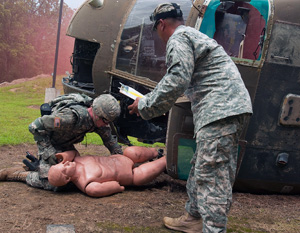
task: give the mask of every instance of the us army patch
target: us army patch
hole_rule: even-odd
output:
[[[60,128],[60,121],[61,119],[59,117],[55,117],[54,120],[54,128]]]

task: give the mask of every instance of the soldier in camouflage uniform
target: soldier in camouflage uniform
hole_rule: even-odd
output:
[[[56,187],[50,185],[47,178],[50,167],[58,162],[55,156],[56,153],[75,149],[74,144],[81,142],[85,138],[86,133],[95,132],[102,138],[104,144],[109,150],[111,154],[122,154],[122,148],[117,142],[116,138],[111,134],[111,130],[109,123],[119,116],[120,112],[120,108],[119,104],[115,98],[108,94],[101,95],[94,100],[86,95],[76,94],[70,94],[58,97],[51,102],[50,101],[51,110],[51,114],[41,116],[29,125],[29,131],[33,134],[38,147],[38,151],[39,165],[37,171],[30,171],[26,177],[26,183],[31,186],[51,190],[56,190]]]
[[[186,204],[186,214],[178,218],[164,217],[164,223],[166,227],[185,232],[226,232],[227,217],[232,201],[232,188],[235,178],[237,164],[238,146],[238,140],[241,134],[243,127],[252,113],[252,107],[249,94],[234,63],[221,46],[214,40],[194,29],[183,25],[182,13],[178,4],[162,3],[156,8],[150,18],[154,22],[153,29],[163,41],[167,43],[166,63],[168,67],[167,72],[154,90],[141,99],[137,99],[128,109],[131,114],[136,113],[146,120],[159,116],[171,109],[177,98],[184,94],[191,100],[191,108],[193,113],[194,131],[197,144],[197,149],[191,161],[192,165],[187,183],[188,200]]]

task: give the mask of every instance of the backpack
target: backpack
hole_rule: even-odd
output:
[[[80,105],[84,106],[89,107],[92,105],[93,101],[93,99],[85,94],[71,93],[72,94],[67,94],[59,96],[47,103],[42,104],[40,108],[41,113],[42,117],[44,115],[50,115],[51,113],[59,111],[64,108],[68,107],[72,105]]]

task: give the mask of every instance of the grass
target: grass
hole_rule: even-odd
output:
[[[46,88],[52,87],[52,76],[46,77],[42,76],[34,79],[11,85],[0,87],[0,103],[1,101],[0,110],[0,127],[2,130],[0,136],[0,146],[7,145],[16,145],[24,143],[28,143],[35,144],[32,134],[28,130],[28,125],[40,116],[40,105],[44,103]],[[88,133],[86,138],[82,143],[101,145],[103,144],[101,139],[96,133]],[[145,144],[138,142],[136,138],[129,137],[129,139],[133,145],[142,146],[164,146],[160,143],[156,143],[152,145]],[[63,76],[58,76],[56,82],[56,89],[60,90],[60,93],[63,94],[63,89],[61,80]]]
[[[0,137],[0,146],[5,145],[15,145],[23,143],[34,143],[33,136],[28,130],[28,125],[35,119],[40,116],[39,106],[44,102],[45,90],[46,87],[52,87],[52,80],[50,76],[46,78],[41,78],[16,84],[3,87],[0,87],[0,120],[1,118],[0,126],[2,130]]]

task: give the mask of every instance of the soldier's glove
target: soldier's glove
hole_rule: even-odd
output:
[[[37,171],[39,164],[39,160],[34,156],[27,151],[26,154],[26,158],[27,158],[29,159],[24,159],[23,162],[29,169],[29,171]]]

